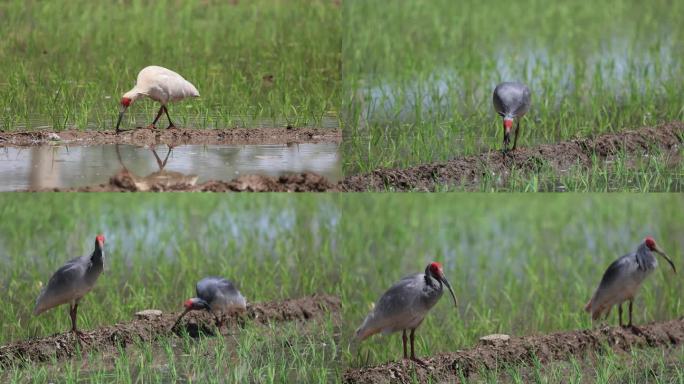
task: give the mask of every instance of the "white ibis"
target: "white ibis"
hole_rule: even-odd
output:
[[[237,312],[242,312],[246,310],[246,300],[232,282],[224,278],[218,277],[205,277],[196,284],[196,297],[190,298],[184,302],[185,311],[179,317],[172,328],[174,330],[183,317],[189,312],[193,310],[206,310],[214,315],[216,326],[220,329],[227,314]],[[218,314],[223,315],[219,320]]]
[[[673,263],[664,252],[659,249],[653,238],[649,236],[638,247],[636,251],[625,255],[614,261],[605,272],[599,286],[591,299],[585,306],[585,311],[591,313],[593,320],[597,320],[604,312],[608,316],[613,305],[618,305],[619,325],[622,326],[622,303],[629,300],[629,321],[628,326],[632,327],[632,309],[634,297],[645,278],[656,268],[658,264],[653,252],[662,256],[671,266],[676,274],[676,269]]]
[[[83,296],[93,288],[104,267],[104,245],[105,239],[103,235],[97,235],[96,237],[94,250],[90,256],[86,256],[75,258],[67,262],[53,274],[48,283],[37,298],[34,311],[34,315],[38,315],[52,308],[66,303],[70,303],[70,314],[72,326],[71,331],[76,334],[81,335],[81,332],[77,330],[77,310],[79,302]]]
[[[435,305],[442,295],[444,284],[448,289],[457,307],[458,303],[450,284],[444,275],[441,264],[437,262],[432,262],[426,267],[425,272],[404,277],[385,292],[365,319],[363,323],[356,331],[356,338],[361,341],[379,332],[387,334],[402,330],[402,336],[404,359],[408,359],[407,348],[407,330],[410,330],[411,360],[421,362],[415,355],[414,344],[415,330],[419,326],[430,309]]]
[[[121,132],[119,127],[125,112],[132,103],[141,96],[145,96],[160,103],[161,106],[153,122],[148,128],[154,128],[162,113],[165,112],[169,123],[168,129],[175,127],[169,116],[167,106],[168,102],[177,102],[189,97],[199,97],[199,93],[194,85],[189,82],[177,73],[168,69],[158,66],[148,66],[141,70],[138,75],[135,87],[123,95],[121,101],[121,108],[116,128],[116,133]]]
[[[504,152],[507,151],[510,140],[510,133],[514,119],[517,119],[514,142],[511,150],[515,150],[520,127],[520,120],[529,110],[531,103],[531,96],[529,88],[524,84],[516,82],[503,82],[496,86],[493,93],[493,104],[496,112],[503,117],[504,137]]]

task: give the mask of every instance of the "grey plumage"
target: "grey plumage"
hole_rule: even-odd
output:
[[[104,268],[104,236],[98,235],[95,241],[95,249],[91,255],[71,259],[56,271],[49,280],[47,284],[38,296],[34,310],[34,315],[38,315],[50,309],[63,304],[71,303],[72,331],[76,332],[76,313],[78,304],[81,298],[93,288],[99,276]]]
[[[457,305],[456,298],[447,279],[444,275],[440,263],[433,262],[427,266],[425,273],[420,273],[404,277],[392,286],[384,293],[356,331],[355,336],[358,340],[363,340],[379,332],[386,334],[398,331],[403,331],[404,358],[407,358],[406,343],[406,330],[411,330],[411,358],[416,360],[413,345],[415,329],[420,325],[429,311],[440,299],[446,285]]]
[[[492,98],[495,111],[504,118],[504,150],[506,150],[510,140],[510,132],[513,120],[517,118],[517,123],[515,131],[515,137],[512,150],[516,148],[518,135],[520,128],[520,119],[528,112],[531,105],[531,92],[527,86],[518,82],[504,82],[497,85],[494,90]]]
[[[676,272],[674,265],[670,259],[658,248],[655,242],[651,237],[647,237],[643,243],[639,245],[636,251],[622,256],[610,264],[604,274],[598,287],[590,300],[585,307],[585,311],[590,312],[593,320],[599,319],[602,314],[608,314],[614,305],[618,305],[619,323],[622,326],[622,303],[629,300],[629,325],[632,325],[632,310],[633,300],[641,285],[648,275],[657,267],[658,263],[653,253],[661,254]]]
[[[205,277],[196,284],[196,297],[190,298],[184,302],[185,311],[179,316],[172,329],[176,328],[180,321],[189,311],[196,310],[206,310],[214,315],[217,327],[221,328],[226,314],[238,312],[242,312],[246,310],[246,300],[244,297],[232,282],[222,277]]]

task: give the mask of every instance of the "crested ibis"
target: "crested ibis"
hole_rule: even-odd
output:
[[[515,136],[512,150],[515,150],[520,128],[520,120],[529,110],[531,103],[531,96],[529,88],[524,84],[517,82],[502,82],[495,87],[493,94],[493,104],[496,112],[503,117],[504,137],[504,152],[507,151],[510,140],[510,133],[514,119],[517,119],[516,127],[514,134]]]
[[[425,272],[406,276],[389,288],[380,298],[374,307],[357,330],[355,334],[356,339],[361,341],[379,332],[386,334],[402,331],[402,338],[404,359],[408,359],[407,348],[407,331],[410,331],[411,360],[421,362],[415,355],[414,345],[415,331],[429,311],[441,297],[446,286],[454,301],[455,306],[458,305],[456,297],[443,271],[441,264],[437,262],[432,262],[426,267]]]
[[[104,257],[105,259],[104,247],[105,237],[101,234],[96,236],[94,249],[91,255],[71,259],[55,272],[51,277],[48,283],[37,298],[33,314],[38,315],[52,308],[66,303],[70,303],[70,314],[72,326],[71,330],[73,333],[81,335],[81,332],[77,330],[77,309],[81,298],[93,288],[104,267]]]
[[[160,108],[153,122],[148,128],[154,128],[162,113],[166,113],[169,124],[168,128],[174,128],[175,126],[171,120],[168,112],[167,105],[170,102],[177,102],[189,97],[200,97],[199,93],[195,86],[174,71],[158,66],[149,66],[142,69],[137,76],[137,81],[135,87],[123,95],[120,102],[121,106],[120,112],[116,127],[116,132],[122,132],[119,128],[124,114],[128,107],[138,98],[145,96],[161,104]]]
[[[649,236],[637,247],[636,251],[625,255],[614,261],[605,272],[597,289],[584,309],[592,315],[592,320],[597,320],[604,313],[608,316],[612,307],[618,305],[619,325],[623,327],[622,316],[622,303],[629,300],[629,321],[628,326],[632,327],[632,318],[633,300],[644,279],[657,267],[658,263],[653,253],[660,255],[669,263],[676,274],[676,269],[672,261],[657,245],[654,239]]]
[[[185,301],[184,303],[185,311],[179,316],[172,329],[176,328],[182,318],[189,312],[193,310],[206,310],[214,316],[216,322],[216,326],[220,329],[227,314],[235,312],[242,312],[246,310],[246,300],[240,292],[232,282],[224,278],[218,277],[205,277],[196,284],[196,296]],[[217,315],[221,313],[221,318]]]

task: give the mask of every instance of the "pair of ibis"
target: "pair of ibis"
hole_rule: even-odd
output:
[[[386,334],[402,330],[403,353],[404,359],[408,359],[407,346],[407,331],[410,332],[411,360],[422,362],[415,356],[414,341],[416,328],[421,324],[427,313],[441,297],[446,285],[457,306],[457,300],[440,264],[432,261],[424,272],[403,278],[382,295],[356,332],[355,337],[360,341],[380,332]],[[649,236],[638,247],[636,251],[625,255],[613,262],[605,272],[599,286],[584,309],[592,314],[592,319],[596,320],[604,313],[608,315],[613,306],[618,305],[619,325],[622,326],[622,304],[629,300],[629,319],[628,326],[633,326],[632,321],[633,300],[644,279],[658,266],[654,253],[663,257],[670,265],[676,274],[676,269],[672,261],[657,245],[654,239]]]
[[[124,94],[120,102],[121,106],[116,128],[117,133],[122,131],[120,127],[124,114],[133,102],[141,97],[147,97],[157,102],[161,105],[153,121],[147,128],[155,128],[158,121],[163,113],[165,113],[169,123],[168,129],[175,127],[170,117],[167,105],[171,102],[177,102],[189,97],[199,97],[199,93],[196,87],[176,72],[160,66],[147,66],[139,72],[135,87]],[[513,124],[516,120],[512,150],[516,149],[520,127],[520,119],[528,112],[531,105],[531,93],[527,86],[518,82],[503,82],[496,86],[493,93],[493,103],[495,111],[503,118],[504,140],[504,153],[508,150]]]
[[[77,328],[77,311],[79,303],[86,293],[92,290],[104,267],[105,254],[104,249],[105,236],[100,234],[96,236],[94,251],[88,256],[79,257],[68,261],[53,274],[37,298],[33,315],[38,315],[52,308],[68,303],[70,307],[71,331],[78,336],[84,336]],[[196,292],[197,296],[189,299],[184,302],[185,311],[181,314],[172,329],[176,327],[184,315],[193,310],[206,310],[213,314],[217,327],[221,327],[227,314],[246,310],[246,300],[234,284],[225,278],[217,277],[208,277],[199,281],[196,285]]]

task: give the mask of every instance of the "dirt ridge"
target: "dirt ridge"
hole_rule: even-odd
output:
[[[166,144],[173,146],[186,144],[207,145],[285,144],[296,143],[339,143],[342,139],[341,129],[308,127],[295,128],[281,127],[275,128],[245,128],[203,129],[189,128],[159,129],[138,128],[117,134],[114,130],[83,130],[71,129],[57,132],[39,131],[11,132],[0,132],[0,147],[13,146],[17,147],[43,145],[53,143],[60,144],[83,145],[124,144],[141,146]]]
[[[148,341],[173,334],[172,327],[180,313],[162,313],[161,315],[124,322],[98,328],[94,330],[86,331],[84,341],[79,343],[72,333],[62,333],[42,338],[15,342],[0,347],[0,366],[10,367],[14,364],[20,364],[30,361],[48,361],[53,358],[62,359],[71,358],[79,354],[79,347],[81,354],[120,346],[124,347],[138,341]],[[231,315],[228,319],[228,325],[234,327],[246,321],[256,322],[262,324],[273,322],[304,321],[320,317],[326,313],[338,313],[341,308],[341,300],[334,296],[317,294],[312,296],[278,301],[248,304],[247,312],[241,316]],[[184,327],[189,334],[196,335],[200,330],[205,333],[211,333],[215,330],[213,317],[205,311],[194,311],[185,316],[181,323],[180,329]]]
[[[466,378],[482,369],[493,369],[498,365],[509,363],[531,363],[535,357],[543,364],[554,361],[567,359],[572,356],[581,358],[590,353],[599,353],[608,347],[616,351],[628,351],[634,348],[657,347],[669,347],[684,344],[684,317],[677,320],[643,325],[636,328],[608,327],[511,338],[507,341],[492,343],[481,342],[474,347],[453,352],[439,354],[424,360],[425,366],[411,363],[391,362],[373,367],[346,370],[342,379],[347,384],[370,383],[411,383],[417,381],[423,383],[428,382],[458,382],[459,372]]]
[[[545,164],[551,166],[557,174],[576,165],[583,167],[591,167],[593,157],[603,161],[610,160],[624,150],[628,154],[635,157],[647,155],[653,147],[668,151],[677,151],[684,143],[684,122],[672,122],[654,127],[646,127],[635,130],[605,134],[592,138],[582,138],[550,144],[545,144],[529,148],[521,147],[510,153],[504,158],[502,152],[495,150],[471,156],[459,157],[443,162],[428,163],[406,168],[380,168],[369,173],[350,176],[342,180],[338,185],[339,191],[383,191],[389,189],[399,191],[419,190],[424,191],[432,191],[439,185],[475,185],[488,173],[506,177],[512,168],[524,171],[535,171]]]

